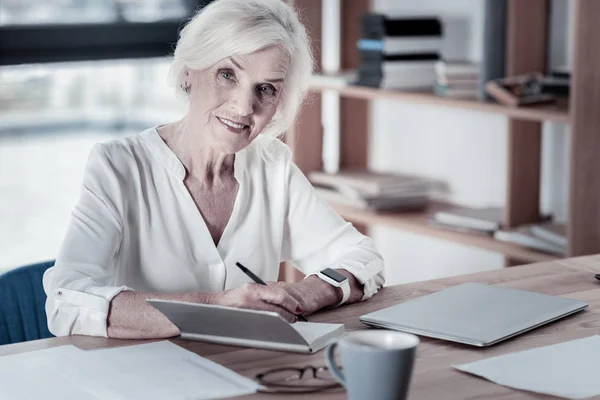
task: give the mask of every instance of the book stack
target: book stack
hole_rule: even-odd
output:
[[[496,231],[501,228],[503,216],[503,212],[502,208],[496,207],[473,208],[457,206],[448,209],[435,212],[429,220],[430,225],[442,229],[465,233],[485,235],[491,236]]]
[[[465,61],[445,61],[441,60],[435,63],[435,93],[440,96],[449,97],[476,99],[478,95],[480,74],[480,68],[477,64]]]
[[[404,88],[432,88],[435,83],[434,64],[440,57],[442,41],[442,25],[439,19],[435,17],[394,17],[373,13],[367,13],[362,16],[362,37],[357,44],[362,60],[358,70],[358,79],[356,84],[366,86],[395,89]]]
[[[500,241],[511,243],[543,252],[561,256],[566,253],[567,241],[565,224],[558,223],[548,220],[540,223],[523,225],[514,229],[503,229],[502,225],[503,215],[503,209],[499,207],[473,208],[457,206],[448,209],[435,212],[429,220],[429,224],[434,227],[457,232],[490,236]]]
[[[408,210],[419,210],[425,208],[428,203],[430,187],[430,182],[423,178],[415,176],[402,174],[374,172],[365,170],[349,170],[333,174],[329,174],[322,172],[313,172],[309,174],[309,179],[319,194],[324,200],[338,205],[355,207],[359,209],[375,211]]]
[[[506,242],[513,243],[540,251],[560,256],[565,256],[567,246],[566,225],[553,222],[543,222],[545,223],[524,225],[512,230],[499,230],[494,233],[494,237],[498,240]]]

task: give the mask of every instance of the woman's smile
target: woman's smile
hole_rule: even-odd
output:
[[[249,129],[249,125],[247,125],[240,123],[227,119],[219,117],[216,117],[219,122],[226,128],[230,131],[234,133],[241,133]]]

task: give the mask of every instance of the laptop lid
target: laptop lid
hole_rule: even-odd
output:
[[[359,320],[369,325],[413,333],[419,335],[479,346],[488,346],[584,309],[588,304],[581,301],[538,293],[476,283],[466,283],[361,316]]]

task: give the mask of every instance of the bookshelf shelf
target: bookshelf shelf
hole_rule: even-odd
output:
[[[520,246],[499,241],[489,236],[456,232],[433,227],[428,224],[428,218],[433,212],[454,207],[450,203],[433,203],[426,211],[412,212],[373,212],[331,203],[332,207],[345,219],[354,223],[369,225],[376,224],[396,228],[419,235],[427,236],[495,252],[501,253],[508,257],[531,263],[555,260],[560,257],[531,250]]]
[[[348,85],[349,86],[329,85],[322,83],[315,83],[310,86],[311,91],[320,93],[325,90],[331,90],[339,92],[340,96],[352,98],[371,100],[391,100],[455,108],[494,113],[517,119],[538,122],[549,121],[568,124],[570,120],[567,104],[560,104],[518,107],[511,107],[489,102],[475,100],[450,98],[438,96],[430,92],[422,91],[406,91],[365,87]]]

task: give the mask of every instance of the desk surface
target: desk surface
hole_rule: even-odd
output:
[[[552,344],[593,335],[600,334],[600,282],[594,279],[594,273],[600,273],[600,255],[596,255],[508,268],[487,272],[384,288],[374,297],[368,301],[316,314],[310,319],[319,322],[344,323],[348,331],[367,328],[358,320],[360,315],[413,298],[466,282],[478,282],[568,297],[588,302],[590,306],[585,311],[488,348],[483,349],[434,339],[421,338],[410,393],[410,399],[456,399],[477,398],[496,399],[547,398],[551,397],[509,389],[455,370],[450,365],[468,362],[516,351]],[[252,378],[259,372],[277,366],[324,365],[323,351],[313,355],[307,355],[216,345],[173,338],[174,343]],[[0,346],[0,356],[68,344],[72,344],[84,349],[116,347],[144,342],[77,336],[41,340],[5,346]],[[326,394],[309,396],[327,399],[345,399],[345,393],[342,389]],[[294,399],[302,396],[282,395],[255,395],[243,397],[239,399],[279,398]]]

